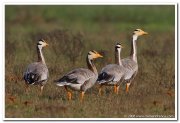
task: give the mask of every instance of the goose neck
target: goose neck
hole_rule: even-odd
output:
[[[38,58],[38,62],[43,62],[41,63],[46,64],[45,61],[42,51],[42,47],[38,46],[37,45],[37,50]]]
[[[133,35],[133,39],[131,43],[131,51],[130,55],[132,59],[136,62],[137,62],[137,47],[136,43],[138,36],[137,35]]]
[[[94,64],[93,60],[88,58],[88,56],[86,59],[88,68],[97,75],[98,73],[95,65]]]
[[[121,52],[121,49],[115,49],[115,64],[117,64],[121,66],[122,65],[120,52]]]

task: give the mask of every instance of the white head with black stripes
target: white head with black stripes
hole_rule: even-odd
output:
[[[120,52],[123,47],[121,43],[117,43],[115,46],[115,51],[116,51]]]
[[[44,47],[48,46],[48,42],[47,44],[46,41],[44,39],[40,39],[37,44],[38,48],[41,49]]]
[[[98,51],[93,50],[91,51],[89,51],[88,54],[88,59],[92,60],[97,58],[104,57],[97,52]]]
[[[149,34],[141,29],[135,29],[133,33],[133,39],[136,40],[137,40],[138,37],[144,35],[145,35]]]

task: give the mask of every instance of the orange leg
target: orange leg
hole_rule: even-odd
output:
[[[72,100],[72,94],[68,89],[66,86],[64,86],[67,92],[67,94],[68,100]]]
[[[83,91],[81,91],[80,99],[82,103],[84,96],[85,92]]]
[[[119,90],[119,86],[118,85],[114,85],[114,93],[118,94]]]
[[[114,85],[114,93],[117,93],[117,85]]]
[[[117,84],[117,90],[116,94],[119,94],[119,86]]]
[[[100,85],[99,88],[99,94],[101,97],[102,93],[102,85]]]
[[[130,92],[129,91],[129,89],[130,83],[127,83],[126,86],[126,93]]]
[[[72,100],[72,93],[69,91],[67,92],[68,100]]]

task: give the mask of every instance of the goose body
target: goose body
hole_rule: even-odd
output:
[[[37,85],[40,84],[45,85],[47,81],[49,75],[47,66],[46,65],[39,62],[34,62],[36,63],[33,63],[29,65],[28,66],[26,71],[24,75],[24,80],[25,80],[27,84]]]
[[[97,79],[97,75],[90,70],[88,69],[82,68],[79,68],[75,69],[71,71],[65,75],[60,79],[58,81],[57,85],[60,86],[67,86],[73,90],[77,91],[81,91],[79,90],[85,91],[90,88],[95,84],[95,80]]]
[[[114,92],[118,94],[119,87],[122,82],[124,81],[124,73],[126,70],[123,66],[121,61],[120,54],[122,46],[119,44],[118,43],[115,47],[115,58],[116,64],[110,64],[104,67],[101,71],[99,75],[97,80],[100,85],[99,94],[101,94],[101,87],[104,85],[109,85],[114,86]]]
[[[41,40],[39,40],[38,44],[37,42],[37,47],[38,61],[33,63],[29,64],[25,72],[24,73],[24,79],[27,86],[28,88],[28,85],[40,85],[41,87],[41,93],[42,93],[44,85],[45,85],[49,76],[48,68],[47,68],[44,58],[42,51],[42,48],[48,45],[43,39]]]
[[[124,78],[126,81],[132,79],[132,76],[137,73],[138,69],[138,64],[132,60],[130,59],[132,58],[126,58],[121,60],[122,62],[123,67],[126,69],[125,74],[125,78]]]
[[[123,75],[124,75],[123,71],[124,69],[123,67],[116,64],[110,64],[106,66],[104,67],[106,68],[103,68],[98,78],[99,84],[110,85],[118,84],[118,83],[122,78],[123,80]]]
[[[138,69],[137,54],[137,48],[136,43],[139,36],[148,34],[149,33],[142,31],[144,30],[139,29],[135,29],[137,30],[134,30],[133,37],[133,39],[131,43],[131,52],[129,57],[122,59],[122,64],[123,66],[126,70],[125,74],[126,88],[126,92],[130,91],[129,90],[129,87],[132,81],[135,77],[137,75]]]
[[[73,70],[69,72],[59,79],[57,80],[55,80],[57,86],[64,86],[67,92],[68,98],[70,101],[72,98],[72,90],[79,91],[81,92],[81,101],[83,100],[84,94],[85,93],[87,89],[91,88],[95,83],[97,79],[98,75],[97,70],[93,62],[93,60],[97,58],[102,57],[100,54],[93,50],[94,51],[89,51],[89,52],[86,59],[87,63],[88,69],[82,68],[78,68]]]

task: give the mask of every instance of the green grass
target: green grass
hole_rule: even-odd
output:
[[[175,116],[175,34],[175,7],[173,6],[115,6],[58,6],[25,6],[5,5],[5,61],[5,117],[8,118],[93,118],[119,118],[128,117],[128,115],[171,115]],[[121,42],[125,47],[122,52],[122,58],[128,57],[130,50],[130,42],[133,29],[140,28],[150,33],[146,36],[140,37],[137,43],[138,47],[138,55],[139,71],[131,87],[129,94],[125,93],[125,85],[121,86],[119,95],[114,95],[112,87],[104,87],[102,96],[98,96],[98,84],[86,92],[84,102],[81,104],[79,100],[79,92],[74,92],[72,101],[68,101],[66,95],[64,88],[56,86],[53,81],[73,69],[79,67],[86,67],[85,57],[88,51],[94,49],[104,54],[104,59],[97,59],[95,63],[99,72],[106,64],[114,63],[114,46],[116,42]],[[31,86],[29,94],[25,94],[24,82],[22,78],[24,71],[29,63],[36,61],[36,43],[39,38],[44,38],[48,40],[49,46],[43,50],[46,62],[49,69],[50,75],[49,79],[42,96],[38,96],[39,87]]]

